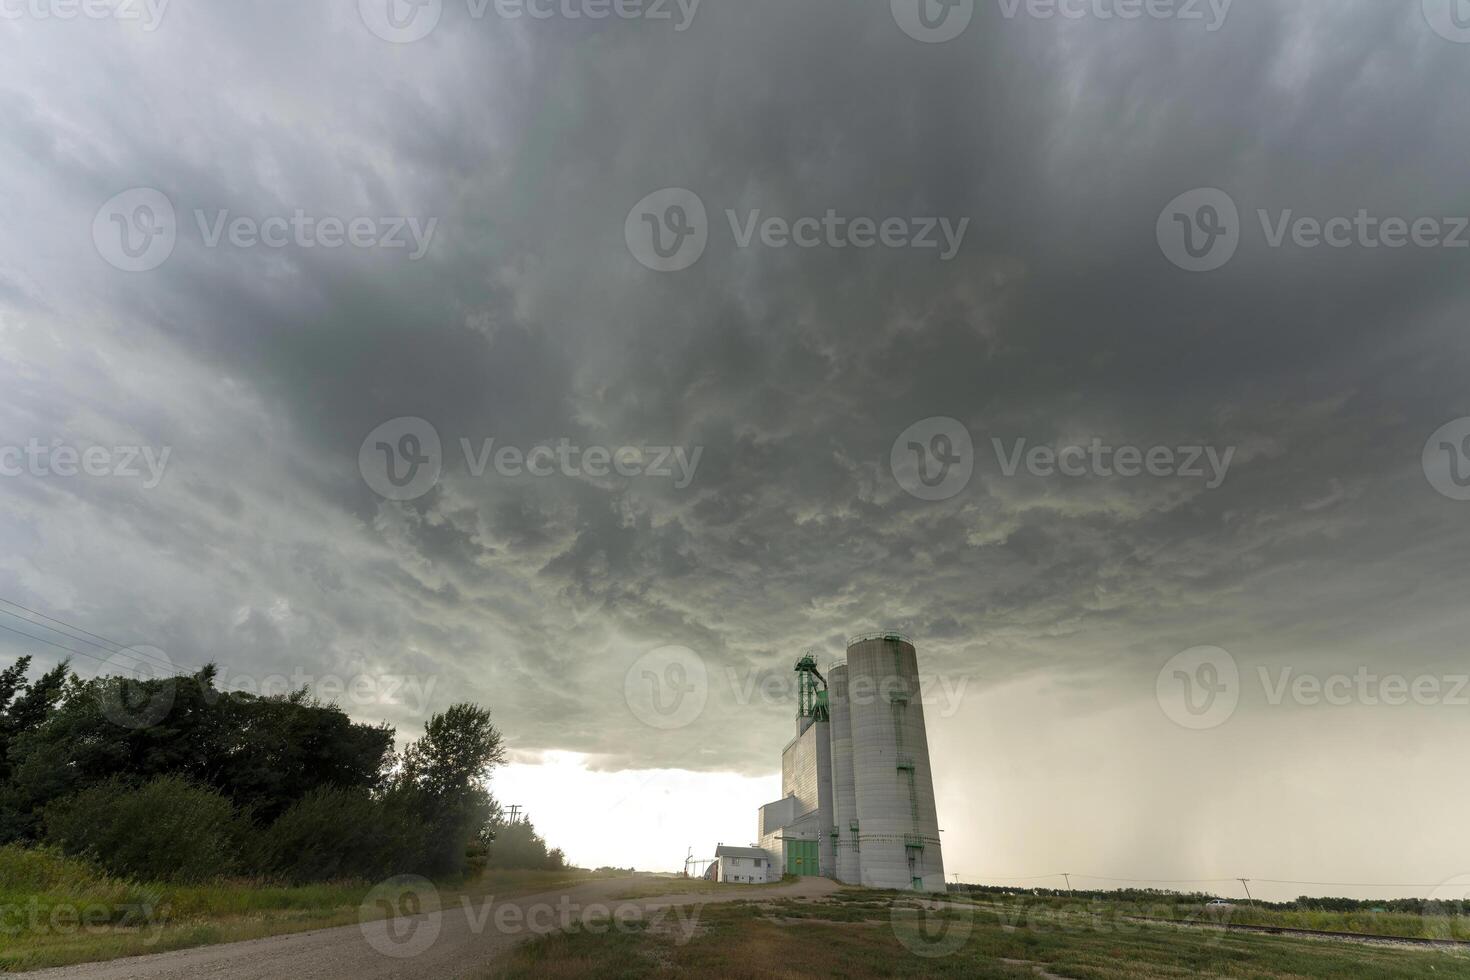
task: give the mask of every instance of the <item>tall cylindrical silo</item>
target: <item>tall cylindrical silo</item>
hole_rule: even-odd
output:
[[[847,648],[847,698],[852,734],[852,752],[862,886],[942,892],[945,888],[932,777],[915,647],[903,634],[888,632],[852,637]]]
[[[853,763],[853,748],[850,709],[847,693],[847,666],[839,664],[830,668],[827,675],[829,696],[834,796],[834,826],[832,832],[836,850],[836,878],[844,883],[857,884],[861,883],[857,831],[857,810]]]

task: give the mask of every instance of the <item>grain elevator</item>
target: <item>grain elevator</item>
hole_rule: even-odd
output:
[[[944,891],[943,865],[916,652],[911,639],[895,631],[858,635],[848,640],[846,661],[831,666],[824,676],[810,652],[797,662],[797,732],[782,752],[782,798],[760,808],[758,815],[759,845],[783,874],[820,875],[867,887],[927,891]]]

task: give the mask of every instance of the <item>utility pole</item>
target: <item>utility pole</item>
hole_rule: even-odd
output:
[[[1070,881],[1070,875],[1067,873],[1063,873],[1062,875],[1065,879],[1069,895],[1073,894],[1073,890]]]
[[[522,809],[522,805],[508,805],[509,817],[509,823],[516,824],[519,813]]]
[[[1249,890],[1248,883],[1251,879],[1243,878],[1237,878],[1242,884],[1246,893],[1248,901],[1248,904],[1253,904],[1253,898]]]

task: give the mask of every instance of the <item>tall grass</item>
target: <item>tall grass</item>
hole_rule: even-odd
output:
[[[1129,918],[1133,917],[1154,918],[1210,924],[1228,924],[1305,929],[1330,932],[1348,932],[1375,936],[1470,941],[1470,917],[1447,914],[1416,915],[1406,912],[1360,910],[1348,911],[1275,909],[1241,902],[1223,909],[1209,909],[1197,902],[1181,901],[1131,902],[1099,900],[1094,898],[1026,897],[1006,898],[976,895],[972,897],[977,906],[1005,911],[1013,917],[1040,912],[1075,917]],[[965,901],[967,896],[951,895],[949,901]]]
[[[262,879],[235,878],[188,884],[136,881],[109,874],[95,864],[48,849],[32,849],[13,845],[0,847],[0,971],[36,969],[241,940],[359,922],[360,905],[373,886],[372,881],[352,880],[294,886]],[[439,881],[442,902],[456,902],[461,894],[501,894],[557,888],[588,876],[570,869],[558,872],[530,870],[492,870],[471,878]]]

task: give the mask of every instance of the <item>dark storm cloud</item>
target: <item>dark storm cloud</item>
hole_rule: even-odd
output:
[[[968,32],[945,45],[920,44],[900,32],[885,5],[705,1],[688,31],[657,23],[470,20],[456,3],[428,39],[394,46],[368,33],[351,5],[176,5],[148,36],[103,24],[6,23],[4,252],[0,252],[6,438],[100,439],[112,427],[176,454],[163,488],[5,485],[3,594],[39,603],[91,629],[239,671],[360,669],[439,677],[437,705],[465,696],[491,704],[519,747],[580,749],[615,765],[768,769],[790,709],[736,703],[725,671],[788,670],[804,645],[837,657],[844,633],[890,624],[915,633],[930,667],[988,684],[1053,670],[1104,701],[1150,691],[1156,667],[1181,648],[1215,642],[1257,656],[1386,657],[1381,616],[1425,624],[1424,658],[1452,653],[1464,513],[1426,486],[1417,459],[1428,433],[1466,410],[1463,260],[1455,251],[1268,250],[1254,224],[1256,207],[1316,214],[1470,214],[1462,173],[1470,132],[1453,97],[1470,73],[1470,51],[1430,32],[1414,3],[1239,3],[1218,33],[1180,22],[1011,21],[983,2]],[[1239,447],[1223,488],[1179,480],[1003,478],[989,440]],[[312,213],[439,219],[428,254],[204,248],[193,210],[259,217]],[[736,248],[724,213],[969,218],[964,246],[950,263],[925,250]],[[702,446],[696,481],[471,475],[458,447],[493,437],[499,445]],[[686,732],[654,738],[622,703],[623,671],[642,651],[670,643],[699,651],[717,680],[704,716]],[[162,189],[179,209],[180,244],[161,270],[128,276],[101,262],[88,237],[94,210],[112,194],[137,184]],[[1171,197],[1195,187],[1222,187],[1239,203],[1248,231],[1235,261],[1207,277],[1180,272],[1159,252],[1154,221]],[[710,209],[711,245],[693,269],[660,276],[634,262],[621,233],[634,202],[670,185],[693,189]],[[979,466],[968,490],[943,504],[914,500],[888,472],[893,440],[915,421],[956,417],[975,435]],[[402,415],[427,418],[445,442],[440,486],[408,504],[382,501],[357,474],[358,446],[377,424]],[[410,730],[418,716],[389,705],[380,714]]]

